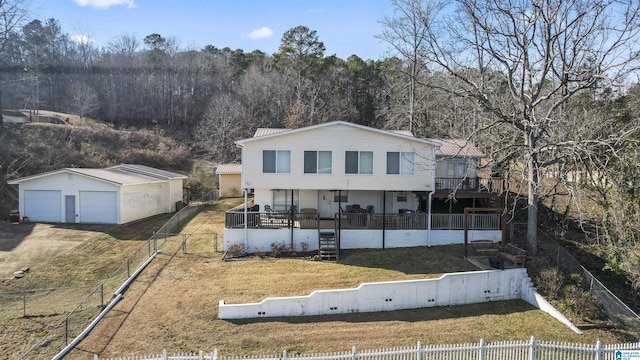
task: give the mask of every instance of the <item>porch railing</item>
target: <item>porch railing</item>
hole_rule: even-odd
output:
[[[470,177],[459,178],[451,177],[437,177],[435,185],[436,191],[473,191],[495,193],[502,193],[504,190],[504,182],[502,178],[490,177],[492,178]]]
[[[340,215],[336,214],[334,219],[336,228],[338,224],[343,229],[369,229],[378,230],[382,229],[393,230],[427,230],[428,213],[395,213],[391,214],[373,213],[341,213]],[[286,228],[314,229],[319,227],[320,218],[318,213],[294,213],[292,218],[291,212],[247,212],[247,224],[249,228],[279,229]],[[434,230],[464,230],[464,214],[431,214],[432,223],[430,227]],[[500,214],[469,214],[469,230],[497,230],[501,229]],[[245,214],[241,211],[230,211],[225,214],[225,228],[245,228]]]
[[[464,230],[464,214],[432,214],[432,221],[431,228],[435,230]],[[468,228],[471,230],[497,230],[501,229],[501,225],[500,214],[469,214],[469,224]]]
[[[290,229],[292,227],[306,229],[319,228],[319,213],[294,213],[292,218],[292,213],[288,212],[247,212],[247,226],[251,228],[266,228],[279,229],[286,228]],[[245,228],[245,213],[242,211],[230,211],[225,213],[225,228]]]

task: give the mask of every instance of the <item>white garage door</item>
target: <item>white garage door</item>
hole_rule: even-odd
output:
[[[24,212],[23,216],[27,216],[29,221],[42,222],[62,222],[62,198],[61,191],[24,190]]]
[[[80,197],[80,222],[85,223],[106,223],[113,224],[117,223],[117,192],[101,191],[80,191],[79,195]]]

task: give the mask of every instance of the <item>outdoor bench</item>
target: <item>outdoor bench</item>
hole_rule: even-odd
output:
[[[517,266],[524,266],[526,258],[526,250],[520,248],[516,246],[511,244],[507,244],[506,246],[500,248],[499,255],[501,257],[512,262]]]

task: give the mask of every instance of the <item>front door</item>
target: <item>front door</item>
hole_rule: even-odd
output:
[[[75,200],[75,196],[71,195],[66,195],[65,198],[65,222],[68,223],[75,223],[76,221]]]
[[[319,198],[318,201],[318,213],[321,218],[333,218],[334,214],[338,212],[338,204],[334,202],[334,191],[324,190],[319,190],[318,193]]]

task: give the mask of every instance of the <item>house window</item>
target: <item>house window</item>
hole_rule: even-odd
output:
[[[334,194],[334,202],[337,203],[344,203],[348,202],[348,191],[344,190],[346,191],[335,191]]]
[[[293,205],[295,213],[299,210],[299,190],[273,190],[273,211],[283,211],[290,212]]]
[[[448,161],[447,164],[447,176],[450,178],[463,178],[467,176],[468,167],[466,162]]]
[[[415,152],[387,152],[387,174],[408,175],[414,175],[414,164]]]
[[[397,202],[407,202],[407,193],[403,192],[399,192],[401,193],[397,193]]]
[[[373,152],[369,151],[346,151],[345,158],[345,174],[373,174]]]
[[[263,150],[263,173],[291,173],[291,167],[290,165],[291,159],[290,150]]]
[[[304,173],[311,174],[332,174],[332,155],[331,151],[304,151]]]

